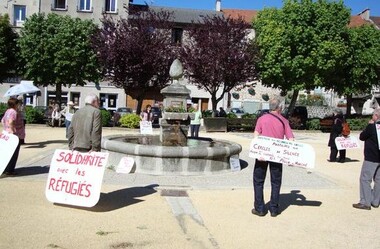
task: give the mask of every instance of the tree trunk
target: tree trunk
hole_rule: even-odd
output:
[[[287,113],[285,113],[286,117],[288,117],[292,114],[295,107],[299,92],[299,90],[294,90],[293,93],[291,101],[288,107]]]
[[[349,118],[351,115],[352,98],[352,94],[350,94],[346,96],[347,99],[346,112],[345,118]]]
[[[143,94],[142,96],[141,94],[139,97],[138,95],[137,102],[136,113],[138,116],[141,112],[143,102],[144,98]]]
[[[216,97],[216,93],[212,94],[211,94],[212,110],[212,117],[215,117],[217,112],[217,104],[218,102]]]
[[[56,83],[56,96],[55,101],[57,105],[58,103],[61,108],[61,104],[62,100],[61,102],[62,90],[62,84],[60,83]]]

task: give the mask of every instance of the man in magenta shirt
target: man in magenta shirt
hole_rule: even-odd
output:
[[[253,175],[254,195],[254,207],[252,210],[252,214],[260,216],[265,216],[267,212],[265,208],[263,193],[264,184],[269,163],[271,184],[271,195],[269,209],[272,217],[275,217],[280,214],[279,205],[279,201],[282,178],[282,164],[280,163],[273,162],[256,159]],[[271,99],[269,102],[270,112],[260,117],[257,121],[254,133],[254,138],[258,136],[264,136],[282,139],[294,140],[294,136],[290,127],[288,120],[281,115],[281,110],[280,101],[277,99]]]

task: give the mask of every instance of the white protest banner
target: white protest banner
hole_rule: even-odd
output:
[[[380,124],[375,124],[377,134],[378,142],[379,150],[380,148]]]
[[[341,136],[343,137],[336,137],[335,139],[335,143],[338,150],[351,149],[355,149],[360,148],[360,145],[358,140],[357,137],[353,136],[345,137]]]
[[[230,158],[230,163],[231,171],[240,171],[241,169],[240,160],[238,155],[232,155]]]
[[[108,160],[108,153],[97,152],[81,153],[77,151],[65,150],[56,150],[53,156],[50,167],[45,193],[48,200],[54,203],[68,204],[71,205],[87,207],[93,207],[99,201],[101,186],[105,168]]]
[[[17,146],[19,142],[19,138],[15,135],[11,134],[7,132],[3,131],[0,135],[0,149],[1,153],[0,160],[0,175],[3,173],[14,153]]]
[[[252,140],[250,147],[249,157],[256,158],[262,160],[276,162],[286,164],[292,166],[300,167],[309,169],[314,168],[315,162],[315,152],[313,147],[307,144],[291,141],[262,136],[260,136]]]
[[[134,159],[131,157],[122,157],[116,169],[116,172],[119,173],[126,174],[133,173],[132,170],[135,163]]]
[[[152,123],[153,122],[147,121],[140,121],[140,133],[143,134],[153,134]]]

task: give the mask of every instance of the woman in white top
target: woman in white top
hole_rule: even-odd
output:
[[[201,122],[202,114],[200,109],[199,108],[198,104],[194,104],[193,107],[195,110],[195,117],[190,123],[191,137],[199,137],[199,131]]]
[[[66,138],[68,138],[68,130],[71,123],[72,117],[75,111],[74,106],[74,105],[73,101],[69,101],[67,105],[61,112],[61,114],[65,116],[65,120],[66,134]]]

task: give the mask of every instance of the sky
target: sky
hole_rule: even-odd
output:
[[[215,10],[215,0],[144,0],[134,0],[133,3],[136,4],[142,4],[146,3],[150,5],[185,8],[200,9]],[[260,10],[266,7],[276,7],[280,8],[282,5],[282,0],[222,0],[221,3],[222,9],[247,9]],[[380,0],[345,0],[344,2],[347,7],[351,9],[352,15],[356,15],[360,12],[369,7],[371,16],[380,16]]]

